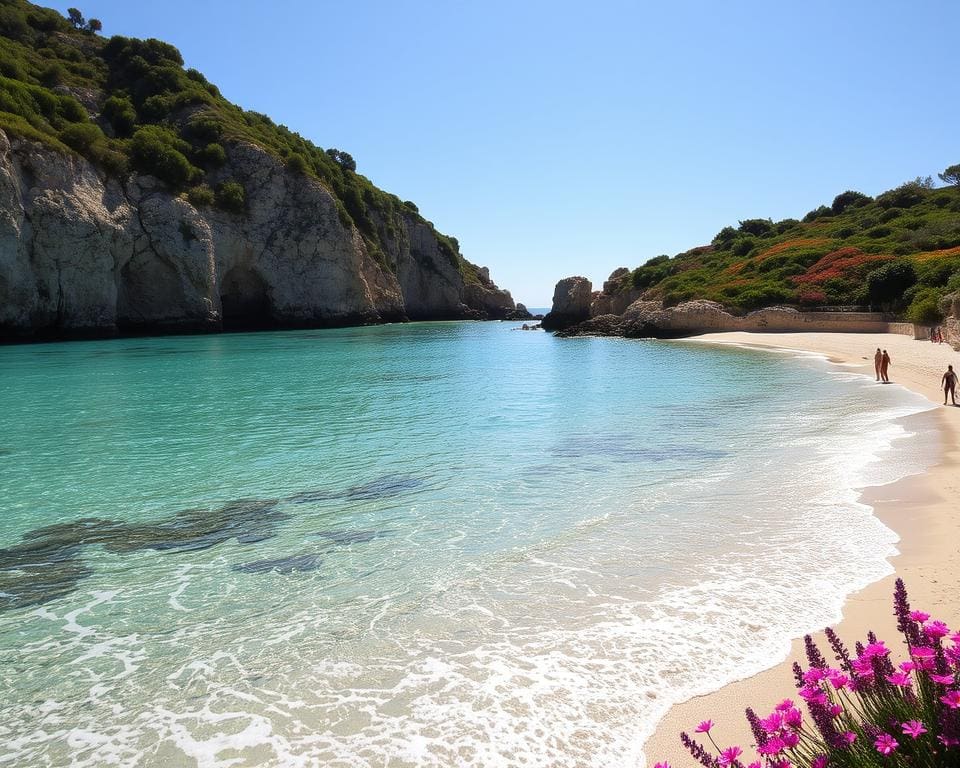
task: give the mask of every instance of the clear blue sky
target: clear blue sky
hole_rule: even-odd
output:
[[[873,194],[960,162],[960,105],[955,34],[960,27],[960,4],[954,0],[806,2],[569,2],[565,0],[380,0],[229,2],[218,0],[79,0],[51,4],[62,11],[72,5],[104,22],[103,34],[154,37],[171,42],[233,102],[268,115],[321,145],[350,151],[362,173],[379,186],[415,203],[440,230],[457,237],[466,258],[491,268],[492,277],[527,306],[548,306],[556,280],[576,273],[591,277],[596,287],[613,269],[708,242],[722,227],[748,217],[796,218],[848,188]]]

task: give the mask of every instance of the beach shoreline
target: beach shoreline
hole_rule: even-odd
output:
[[[899,653],[899,636],[891,608],[895,579],[904,578],[912,606],[922,609],[954,626],[960,621],[960,594],[948,574],[960,573],[960,507],[956,502],[960,497],[960,408],[943,407],[939,380],[948,363],[960,364],[960,356],[950,347],[890,334],[776,333],[729,332],[701,335],[688,341],[815,353],[858,374],[874,375],[872,353],[878,347],[889,350],[892,360],[890,375],[892,382],[925,397],[938,406],[932,413],[941,438],[939,462],[923,473],[912,475],[890,484],[865,488],[859,500],[873,508],[875,516],[899,535],[898,554],[890,560],[895,572],[847,597],[842,610],[842,619],[833,627],[849,646],[873,630]],[[666,761],[674,768],[696,764],[679,742],[681,730],[692,734],[699,721],[711,719],[715,724],[712,734],[720,746],[740,745],[750,756],[753,738],[743,712],[748,705],[764,717],[782,698],[796,698],[791,667],[794,660],[805,664],[803,638],[794,638],[787,658],[766,671],[672,706],[642,746],[647,766]],[[821,631],[812,635],[829,660],[832,656]]]

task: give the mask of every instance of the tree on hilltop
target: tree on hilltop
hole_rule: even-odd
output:
[[[68,8],[67,13],[67,17],[72,26],[76,29],[88,32],[92,34],[96,34],[102,30],[102,23],[100,19],[93,18],[85,20],[80,10],[76,8]]]
[[[326,149],[326,154],[343,168],[350,171],[355,172],[356,170],[356,163],[353,158],[349,153],[334,148]]]
[[[68,8],[67,13],[68,21],[77,29],[82,29],[86,26],[86,22],[80,10],[76,8]]]
[[[960,164],[956,164],[946,168],[943,172],[938,174],[938,177],[945,183],[957,186],[960,186]]]

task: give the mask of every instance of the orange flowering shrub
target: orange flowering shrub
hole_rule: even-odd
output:
[[[804,274],[793,277],[793,282],[798,285],[812,284],[817,285],[835,278],[848,278],[861,275],[864,267],[891,260],[893,256],[881,254],[865,254],[859,248],[848,246],[837,250],[825,255],[809,268]]]
[[[819,237],[821,238],[796,238],[779,243],[761,252],[757,258],[758,262],[782,252],[793,249],[817,247],[831,243],[831,239]]]
[[[942,258],[946,258],[960,256],[960,246],[950,248],[946,249],[922,252],[914,255],[912,258],[918,262],[924,262]]]

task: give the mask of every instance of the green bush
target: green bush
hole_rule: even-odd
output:
[[[224,147],[218,143],[212,142],[207,145],[196,153],[197,162],[205,166],[217,168],[221,166],[226,162],[227,156]]]
[[[205,184],[201,184],[190,188],[187,193],[187,197],[190,203],[196,208],[213,205],[215,201],[215,195],[213,190]]]
[[[735,240],[738,236],[737,230],[732,227],[728,226],[722,229],[716,234],[712,240],[712,244],[718,247],[723,248],[727,246]]]
[[[294,173],[298,174],[302,174],[306,172],[309,166],[307,161],[303,155],[299,153],[293,153],[288,158],[286,162],[287,168]]]
[[[856,191],[848,190],[836,196],[833,201],[831,208],[833,214],[838,215],[849,209],[860,207],[872,202],[872,198],[862,193]]]
[[[739,222],[739,232],[759,237],[763,237],[773,232],[773,222],[769,219],[747,219]]]
[[[909,208],[923,201],[930,190],[919,180],[906,183],[892,190],[883,193],[876,198],[877,204],[882,208],[890,208],[894,207]]]
[[[822,218],[830,216],[833,212],[831,208],[821,205],[809,212],[803,217],[802,222],[809,223]]]
[[[40,81],[44,86],[51,87],[64,84],[67,77],[67,71],[64,65],[59,62],[53,62],[44,68],[39,77]]]
[[[890,307],[896,307],[902,299],[903,293],[917,281],[916,271],[912,264],[906,261],[894,261],[869,272],[865,277],[871,303]]]
[[[185,154],[189,149],[189,145],[179,139],[169,130],[158,126],[150,125],[138,129],[131,140],[130,150],[133,166],[139,171],[154,175],[175,189],[183,188],[201,173],[198,169],[191,165]]]
[[[87,154],[91,147],[105,141],[105,136],[99,127],[92,123],[74,123],[64,128],[59,135],[61,141],[68,146],[82,154]]]
[[[922,325],[933,325],[938,324],[943,320],[943,316],[939,308],[940,292],[932,289],[925,290],[917,292],[906,311],[906,318],[909,322]]]
[[[746,256],[756,245],[755,240],[751,237],[743,237],[738,239],[733,243],[732,252],[738,256]]]
[[[120,96],[111,96],[104,103],[102,114],[109,122],[117,136],[128,137],[132,135],[134,131],[137,117],[133,104],[128,98]]]
[[[220,183],[217,188],[215,197],[216,203],[222,209],[235,213],[242,213],[245,209],[245,189],[240,183],[233,181]]]

